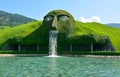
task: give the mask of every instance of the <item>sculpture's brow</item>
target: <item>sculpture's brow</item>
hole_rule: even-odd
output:
[[[56,16],[53,14],[49,14],[46,16]]]
[[[58,15],[53,14],[49,14],[46,16],[58,16],[62,15],[69,16],[63,13],[60,14],[56,14]]]
[[[68,15],[64,14],[59,14],[56,16],[65,16],[70,17]]]

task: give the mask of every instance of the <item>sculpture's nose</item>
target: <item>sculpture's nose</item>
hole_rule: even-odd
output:
[[[52,23],[52,27],[56,28],[57,26],[57,15],[56,17],[55,15]]]

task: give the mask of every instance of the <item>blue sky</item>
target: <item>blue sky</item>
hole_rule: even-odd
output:
[[[28,17],[34,18],[35,19],[42,20],[43,18],[49,11],[57,9],[62,9],[68,11],[73,15],[76,20],[80,20],[81,17],[85,19],[89,20],[93,17],[95,16],[99,18],[100,19],[102,23],[120,23],[120,0],[0,0],[0,10],[6,11],[12,13],[16,13],[24,15]]]

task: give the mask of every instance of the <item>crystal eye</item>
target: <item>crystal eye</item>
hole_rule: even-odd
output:
[[[45,21],[51,21],[53,18],[51,16],[47,16],[45,19]]]
[[[68,19],[68,17],[66,16],[61,16],[59,19],[62,21],[67,21]]]

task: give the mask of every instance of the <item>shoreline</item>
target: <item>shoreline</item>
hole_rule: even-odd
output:
[[[50,55],[44,54],[0,54],[0,57],[37,57],[48,56]],[[116,56],[104,55],[58,55],[58,56],[71,57],[85,57],[98,58],[120,58],[120,56]]]

